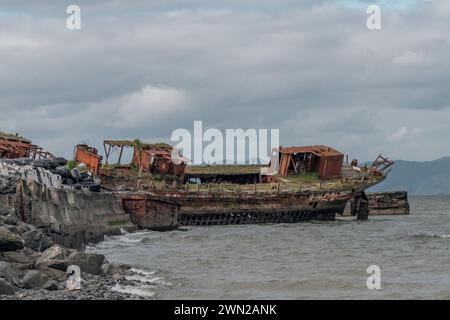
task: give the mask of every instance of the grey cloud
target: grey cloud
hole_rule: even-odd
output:
[[[370,159],[381,151],[395,157],[428,159],[448,154],[442,134],[448,128],[440,121],[442,131],[436,130],[432,120],[449,117],[450,38],[448,34],[450,7],[446,1],[434,1],[413,12],[382,11],[383,30],[374,32],[368,31],[365,25],[367,15],[364,10],[346,8],[333,1],[278,1],[275,7],[271,1],[227,1],[214,5],[209,1],[81,1],[83,30],[71,32],[65,28],[65,1],[55,6],[43,0],[39,6],[17,1],[2,1],[1,12],[20,13],[16,16],[3,15],[0,24],[0,129],[21,132],[54,152],[69,155],[74,144],[85,138],[98,147],[104,138],[126,138],[169,139],[172,130],[181,127],[191,129],[193,120],[203,120],[206,126],[220,128],[281,128],[281,143],[286,145],[320,143],[329,144],[363,159]],[[406,128],[399,139],[391,139],[402,127]],[[414,135],[416,146],[407,138]]]

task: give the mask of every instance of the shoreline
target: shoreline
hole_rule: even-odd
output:
[[[132,291],[139,292],[138,288],[140,281],[132,280],[143,276],[144,271],[140,272],[127,264],[110,264],[103,255],[65,247],[55,242],[40,228],[22,221],[13,213],[3,207],[0,207],[0,300],[140,300],[153,298],[153,296],[133,293]],[[80,272],[81,290],[66,290],[67,280],[71,275],[66,273],[69,266],[79,266]],[[84,244],[94,244],[100,241],[93,241]]]

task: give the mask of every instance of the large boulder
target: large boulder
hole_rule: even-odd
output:
[[[103,273],[102,266],[105,260],[104,255],[97,254],[91,253],[75,252],[70,255],[68,259],[68,265],[76,265],[80,267],[81,271],[95,275],[101,274]]]
[[[54,280],[58,282],[65,282],[67,278],[66,271],[66,270],[63,271],[55,269],[49,268],[43,268],[38,270],[43,274],[49,279]]]
[[[20,233],[18,229],[15,225],[8,225],[6,224],[3,226],[13,233],[20,235]]]
[[[15,291],[16,293],[16,288],[9,283],[6,279],[0,278],[0,295],[14,295]]]
[[[0,261],[0,278],[2,278],[8,281],[8,282],[17,286],[20,284],[20,279],[18,274],[12,267],[10,263],[4,261]]]
[[[10,225],[16,226],[19,220],[17,216],[14,214],[10,214],[4,217],[6,217],[6,218],[4,222],[5,224]]]
[[[14,251],[4,252],[3,255],[5,260],[12,263],[25,264],[29,267],[30,266],[32,266],[37,259],[38,257],[34,254],[29,254],[27,248],[18,251]]]
[[[25,242],[25,246],[32,249],[32,250],[41,252],[44,251],[49,248],[53,245],[53,242],[51,238],[47,236],[43,230],[41,229],[37,229],[25,232],[22,236]]]
[[[67,260],[70,254],[69,250],[61,246],[56,244],[42,252],[41,256],[37,260],[35,265],[37,269],[48,268],[64,271],[68,268],[68,262]]]
[[[9,212],[8,208],[1,203],[0,204],[0,216],[3,216],[8,214]]]
[[[29,270],[25,275],[22,280],[23,286],[27,289],[41,289],[48,280],[47,276],[37,270]]]
[[[51,291],[58,290],[58,282],[54,280],[47,280],[42,287],[42,289]]]
[[[23,235],[25,233],[30,231],[38,229],[34,226],[34,225],[26,223],[22,221],[18,221],[17,226],[18,231],[19,229],[19,233]]]
[[[7,228],[4,226],[0,226],[0,251],[13,251],[21,249],[24,247],[24,241],[21,236],[16,233],[12,232]]]

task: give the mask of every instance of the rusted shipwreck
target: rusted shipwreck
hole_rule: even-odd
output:
[[[384,180],[392,161],[380,155],[371,166],[358,167],[354,160],[352,164],[344,163],[344,154],[327,146],[283,147],[277,148],[268,165],[208,165],[196,166],[187,164],[188,160],[177,154],[177,161],[173,161],[174,149],[167,144],[145,144],[134,141],[121,141],[108,140],[104,142],[106,158],[104,165],[97,151],[86,145],[77,145],[76,150],[76,161],[85,163],[92,172],[101,179],[103,188],[110,190],[141,190],[164,199],[173,201],[181,206],[178,221],[180,225],[208,225],[266,223],[288,223],[313,220],[333,220],[338,215],[342,215],[349,199],[357,199],[352,213],[360,218],[367,218],[367,202],[364,195],[366,189]],[[123,153],[126,148],[132,148],[132,161],[127,164],[121,162]],[[111,153],[120,154],[117,163],[111,163]]]
[[[193,165],[171,146],[163,143],[143,143],[138,140],[108,140],[104,142],[105,160],[95,148],[82,144],[76,146],[73,161],[57,158],[23,138],[13,135],[5,135],[0,141],[2,156],[0,177],[5,181],[14,181],[12,189],[0,196],[0,201],[9,202],[23,219],[43,226],[51,226],[55,232],[71,232],[92,225],[91,236],[133,227],[161,230],[170,230],[182,225],[211,225],[265,223],[289,223],[313,220],[333,220],[338,215],[342,215],[349,200],[353,198],[351,214],[361,219],[367,218],[368,202],[364,190],[384,180],[393,162],[381,155],[370,165],[358,166],[356,159],[350,164],[344,160],[344,154],[328,146],[280,147],[275,150],[268,165]]]
[[[367,192],[368,208],[368,214],[372,216],[399,215],[410,215],[410,208],[407,191],[391,191],[389,192]],[[344,213],[344,215],[351,215],[352,209],[356,204],[355,199],[351,199],[348,204]]]
[[[155,230],[166,230],[178,227],[180,204],[171,200],[143,190],[107,190],[101,186],[101,180],[88,169],[86,164],[77,164],[54,156],[33,144],[27,139],[14,135],[3,134],[0,138],[1,147],[0,170],[0,207],[13,212],[24,222],[31,223],[41,228],[57,242],[72,247],[82,247],[86,242],[101,240],[104,235],[119,233],[123,230],[132,230],[138,228],[145,228]],[[76,158],[81,157],[79,153]]]

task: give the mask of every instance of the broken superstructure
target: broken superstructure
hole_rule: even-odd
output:
[[[188,160],[170,145],[163,143],[144,143],[139,140],[104,140],[104,156],[100,155],[97,149],[81,143],[75,147],[73,161],[57,158],[35,146],[28,140],[12,135],[3,135],[1,154],[3,176],[17,171],[16,209],[25,218],[38,217],[44,221],[52,221],[63,212],[75,212],[82,209],[86,218],[93,213],[96,218],[87,218],[120,226],[119,221],[109,221],[105,212],[97,207],[106,200],[115,203],[112,217],[126,216],[125,226],[131,223],[141,228],[164,230],[175,228],[179,225],[203,225],[294,222],[313,220],[333,220],[337,215],[342,214],[347,203],[352,199],[352,213],[360,218],[367,217],[367,198],[364,193],[366,189],[384,180],[393,162],[380,155],[371,166],[358,167],[355,160],[351,165],[344,163],[344,154],[325,145],[281,147],[275,149],[269,162],[265,165],[190,165]],[[49,188],[42,177],[52,177],[54,182]],[[40,192],[36,184],[44,186],[45,192]],[[72,205],[79,198],[83,206]],[[72,201],[66,202],[62,194],[66,194]],[[96,216],[95,211],[102,212],[103,218]],[[48,200],[52,205],[43,205]],[[51,189],[61,190],[55,193]]]
[[[16,134],[11,134],[0,131],[0,159],[32,158],[33,159],[45,159],[53,157],[50,153],[44,150],[40,147],[31,143],[31,141]]]
[[[81,144],[76,148],[75,157],[80,163],[56,157],[34,145],[29,140],[13,135],[1,134],[0,179],[0,205],[8,208],[16,213],[22,220],[46,229],[52,238],[73,241],[72,245],[78,246],[87,241],[95,240],[105,234],[120,233],[120,229],[129,229],[135,227],[159,230],[178,228],[178,216],[180,205],[172,200],[162,198],[154,194],[140,190],[131,191],[109,190],[102,188],[98,173],[102,165],[102,157],[97,155],[97,150]]]
[[[95,164],[89,165],[92,169],[99,168],[96,173],[101,180],[104,188],[111,190],[146,191],[165,199],[175,201],[181,205],[179,220],[181,225],[198,225],[285,222],[295,222],[309,220],[333,220],[337,214],[342,214],[347,202],[361,194],[368,188],[385,179],[387,169],[393,162],[380,155],[372,166],[356,167],[344,163],[344,154],[330,147],[321,145],[297,147],[281,147],[275,150],[268,165],[188,165],[188,160],[175,152],[176,161],[173,160],[174,150],[170,145],[141,143],[140,141],[106,140],[105,145],[106,162],[100,166],[101,157],[86,145],[77,145],[76,154],[84,154],[78,150],[91,150],[89,158],[77,157],[75,161]],[[122,164],[124,148],[132,148],[132,160],[127,164]],[[115,149],[119,155],[116,164],[110,157]],[[359,201],[357,207],[362,213],[364,203]]]

